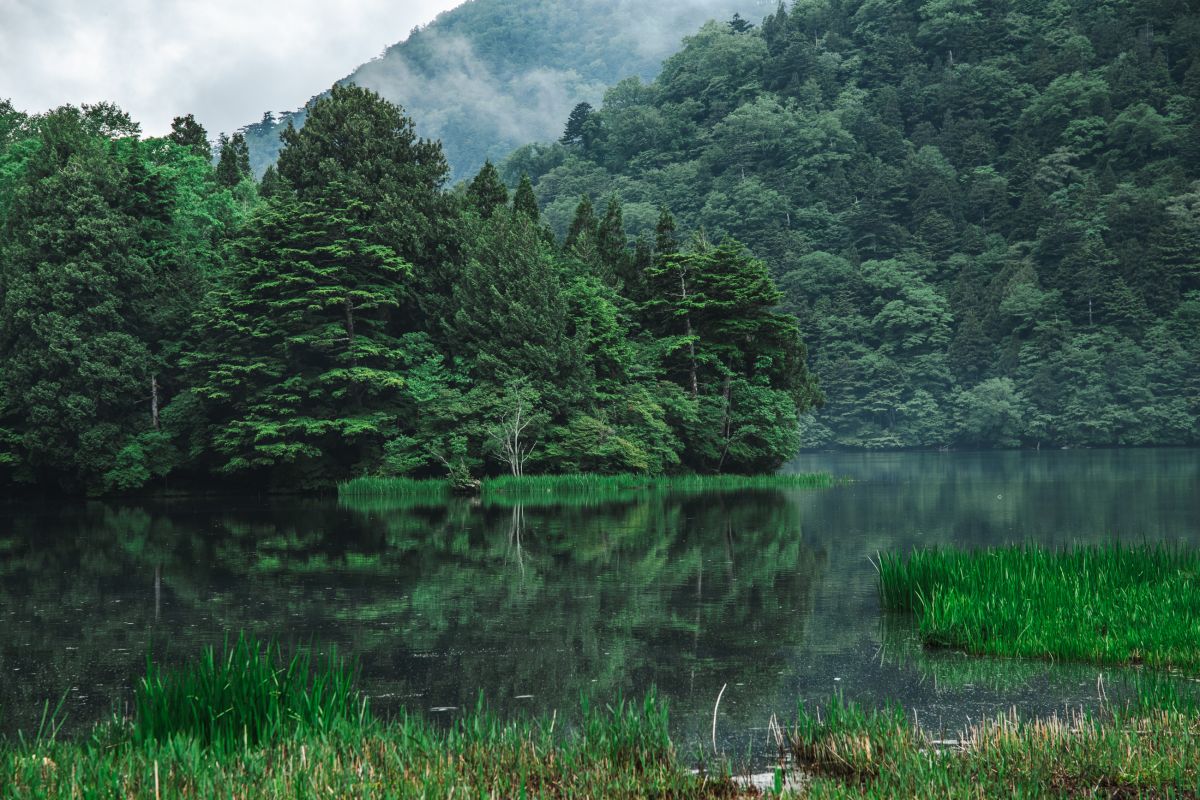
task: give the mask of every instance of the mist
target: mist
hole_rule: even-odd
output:
[[[639,0],[576,0],[568,4],[551,0],[473,0],[447,13],[359,68],[344,80],[373,90],[406,108],[422,137],[442,140],[455,180],[471,176],[487,158],[497,162],[523,143],[557,139],[572,107],[583,100],[598,106],[609,86],[628,76],[650,80],[658,74],[663,60],[680,48],[682,40],[710,19],[729,19],[735,12],[755,23],[777,6],[777,0],[678,0],[650,11]],[[278,151],[277,132],[250,138],[257,170],[265,169]],[[289,117],[297,124],[303,123],[302,113]]]

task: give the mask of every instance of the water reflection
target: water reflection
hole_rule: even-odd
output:
[[[794,466],[852,476],[856,483],[825,490],[691,494],[631,492],[564,505],[469,502],[413,507],[386,501],[339,504],[332,500],[205,500],[0,509],[0,713],[4,730],[35,726],[43,701],[70,690],[68,708],[76,728],[127,702],[150,647],[158,660],[179,661],[239,630],[324,647],[334,644],[362,660],[364,687],[384,712],[401,707],[422,711],[473,706],[480,691],[503,712],[572,712],[582,691],[608,701],[619,693],[639,697],[653,684],[671,701],[674,729],[686,747],[708,741],[713,701],[727,682],[718,732],[726,747],[766,749],[766,724],[773,712],[786,720],[798,700],[821,700],[837,689],[871,704],[897,698],[929,724],[952,726],[1014,705],[1033,712],[1093,701],[1097,676],[1094,668],[978,660],[922,652],[904,621],[881,619],[869,557],[884,549],[935,544],[988,545],[1030,539],[1055,543],[1123,538],[1200,542],[1200,453],[1181,450],[1098,453],[814,455]]]

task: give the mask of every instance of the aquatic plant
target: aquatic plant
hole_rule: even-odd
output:
[[[897,554],[883,554],[878,562],[881,602],[886,609],[915,612],[921,638],[927,645],[958,648],[976,654],[1073,660],[1104,664],[1137,664],[1200,671],[1200,552],[1182,547],[1112,545],[1055,550],[1031,545],[975,551],[923,550],[904,558]]]
[[[277,643],[264,645],[241,634],[235,643],[218,650],[209,646],[199,659],[179,669],[162,670],[147,658],[147,672],[136,691],[133,736],[137,742],[165,742],[178,737],[188,738],[199,745],[224,751],[304,735],[322,734],[342,729],[360,730],[371,722],[366,701],[354,687],[355,671],[333,651],[316,660],[309,649],[300,649],[286,658]]]
[[[587,494],[599,496],[618,496],[635,490],[708,491],[724,491],[748,489],[827,488],[837,481],[828,473],[754,475],[691,475],[657,476],[630,473],[613,475],[591,474],[571,474],[491,477],[481,481],[481,492],[485,502],[489,497],[536,498],[549,495],[566,497]],[[339,498],[408,497],[424,500],[445,500],[451,495],[448,481],[439,479],[425,480],[365,476],[338,484]]]

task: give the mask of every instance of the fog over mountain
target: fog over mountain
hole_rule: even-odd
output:
[[[437,18],[343,80],[369,88],[402,105],[415,120],[421,135],[442,140],[456,180],[473,173],[488,158],[499,160],[521,143],[557,138],[572,107],[583,100],[599,105],[606,87],[629,75],[651,80],[658,73],[663,59],[678,49],[682,38],[709,18],[727,19],[737,12],[754,23],[776,6],[774,0],[679,0],[650,10],[635,0],[471,0]],[[303,110],[246,127],[255,170],[260,172],[273,162],[280,147],[278,133],[289,121],[300,126],[305,116]]]

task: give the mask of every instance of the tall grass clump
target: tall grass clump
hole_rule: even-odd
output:
[[[1031,545],[977,551],[931,550],[913,552],[907,559],[895,554],[882,555],[878,564],[881,601],[886,609],[915,612],[921,639],[929,645],[960,648],[975,654],[1072,660],[1115,665],[1138,664],[1200,672],[1200,552],[1179,547],[1110,545],[1055,550]]]
[[[411,497],[439,501],[447,499],[450,494],[450,485],[448,481],[440,479],[416,479],[401,477],[363,476],[339,483],[337,487],[339,497],[352,498]]]
[[[333,652],[317,660],[304,648],[286,658],[277,644],[262,645],[242,634],[232,646],[227,643],[221,651],[209,646],[198,660],[180,669],[164,671],[147,659],[147,674],[136,691],[133,739],[141,743],[164,742],[176,737],[188,738],[203,746],[225,751],[240,747],[253,746],[297,736],[319,735],[339,730],[365,727],[369,719],[366,703],[354,687],[355,672]]]

